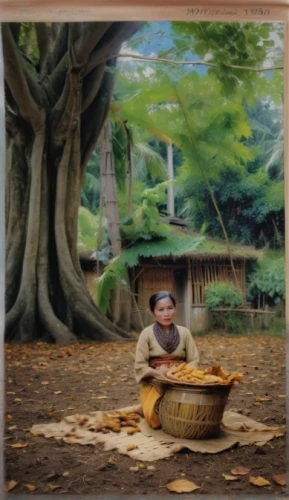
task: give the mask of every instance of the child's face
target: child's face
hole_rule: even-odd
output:
[[[176,311],[175,307],[172,301],[169,297],[168,297],[158,300],[153,311],[150,312],[154,315],[154,316],[157,322],[163,327],[170,327],[170,326],[174,319]]]

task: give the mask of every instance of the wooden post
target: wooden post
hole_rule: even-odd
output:
[[[192,277],[191,260],[192,259],[188,258],[188,270],[187,291],[187,297],[185,305],[185,313],[186,317],[185,322],[187,328],[191,330],[191,322],[192,300]]]

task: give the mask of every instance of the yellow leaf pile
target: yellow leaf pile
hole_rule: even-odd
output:
[[[103,414],[101,421],[94,422],[86,428],[92,432],[99,432],[106,433],[113,432],[118,433],[122,430],[126,431],[128,435],[129,434],[133,434],[142,431],[138,425],[141,416],[133,412],[116,411],[112,414]],[[74,418],[78,425],[82,426],[87,425],[88,417],[75,414]],[[70,431],[69,436],[73,435]]]
[[[242,380],[243,376],[240,372],[234,372],[231,374],[229,374],[223,370],[221,366],[214,366],[210,368],[204,370],[191,367],[184,362],[169,369],[166,374],[166,377],[170,379],[185,383],[194,384],[218,384],[227,385],[233,382],[238,382]]]

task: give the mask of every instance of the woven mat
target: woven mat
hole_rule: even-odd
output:
[[[276,437],[285,436],[285,426],[277,427],[271,427],[253,420],[240,414],[229,411],[224,412],[222,429],[220,437],[206,440],[192,440],[176,438],[167,434],[161,430],[152,430],[142,418],[139,425],[142,431],[130,436],[124,430],[117,434],[113,432],[107,434],[91,432],[86,428],[101,419],[103,412],[98,411],[82,415],[89,418],[85,425],[79,426],[73,415],[64,418],[59,422],[44,424],[38,424],[29,429],[32,434],[63,441],[69,444],[94,445],[98,443],[104,443],[104,451],[115,450],[134,459],[148,462],[166,458],[186,448],[194,452],[215,454],[236,446],[256,445],[262,445]],[[119,411],[134,411],[140,407],[133,406],[119,409]],[[128,451],[132,444],[137,448]]]

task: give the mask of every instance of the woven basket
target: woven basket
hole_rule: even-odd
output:
[[[220,426],[230,390],[232,385],[198,386],[190,387],[183,385],[176,385],[174,386],[168,386],[164,395],[160,402],[158,410],[160,420],[163,430],[167,433],[178,438],[193,439],[205,439],[219,436]]]

